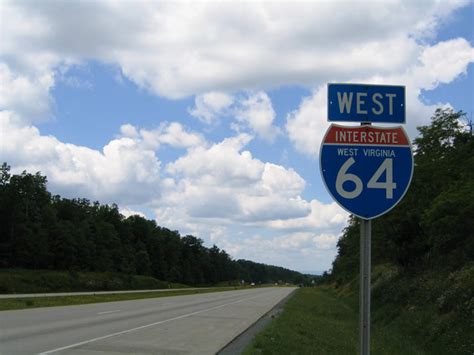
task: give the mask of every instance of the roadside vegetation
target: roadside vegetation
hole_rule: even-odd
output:
[[[306,288],[297,290],[284,306],[284,311],[261,333],[257,335],[252,343],[245,350],[243,354],[247,355],[254,354],[357,354],[357,322],[355,310],[342,300],[335,297],[330,291],[319,288]]]
[[[261,333],[257,335],[253,342],[245,349],[244,355],[259,354],[319,354],[317,355],[357,354],[359,350],[358,319],[358,310],[353,298],[339,297],[331,287],[320,286],[315,288],[308,288],[300,289],[287,303],[282,314],[267,328]],[[419,347],[415,339],[411,338],[406,338],[398,327],[382,323],[372,327],[372,353],[392,355],[398,354],[415,355],[428,354]]]
[[[134,290],[169,289],[184,288],[189,286],[177,283],[170,283],[158,280],[150,276],[125,274],[108,272],[85,272],[42,270],[10,269],[2,269],[0,272],[0,293],[4,294],[27,293],[77,292],[84,291],[101,291]]]
[[[80,295],[68,296],[40,297],[29,297],[5,299],[0,299],[0,311],[44,307],[65,306],[85,304],[107,302],[111,302],[165,297],[191,295],[205,293],[230,291],[231,290],[245,289],[248,287],[216,287],[214,288],[206,288],[190,290],[184,289],[179,289],[162,292],[148,292],[113,294]]]
[[[429,126],[418,127],[420,134],[414,141],[415,169],[410,189],[400,204],[387,214],[374,220],[372,226],[372,349],[373,354],[474,354],[474,137],[471,129],[462,126],[465,121],[464,113],[445,109],[437,109]],[[255,339],[247,353],[284,354],[353,354],[358,352],[359,233],[359,219],[351,217],[338,243],[338,253],[331,270],[318,279],[318,288],[301,290],[287,305],[281,317]]]

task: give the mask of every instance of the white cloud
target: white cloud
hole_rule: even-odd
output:
[[[309,230],[319,230],[323,229],[330,230],[340,230],[345,224],[348,218],[349,214],[334,202],[327,204],[325,204],[317,200],[310,201],[311,211],[308,215],[303,217],[284,220],[280,220],[276,219],[268,222],[268,226],[275,229],[300,231]]]
[[[420,93],[422,89],[431,90],[435,88],[441,83],[447,83],[466,73],[468,64],[474,62],[474,50],[466,40],[458,38],[433,45],[423,47],[419,55],[418,61],[413,65],[400,72],[394,71],[391,75],[381,76],[375,76],[366,78],[358,77],[352,78],[351,82],[365,82],[377,84],[402,84],[406,86],[407,130],[413,139],[416,134],[416,126],[427,124],[436,107],[449,105],[445,103],[437,103],[433,105],[427,105],[421,102]],[[325,85],[315,90],[312,96],[303,99],[298,109],[288,115],[286,127],[289,137],[298,151],[314,157],[318,156],[320,146],[326,130],[329,125],[327,121],[327,86]]]
[[[139,211],[136,211],[132,209],[125,207],[119,207],[119,210],[122,215],[126,217],[135,216],[139,216],[143,218],[146,218],[146,215],[143,213]]]
[[[132,138],[145,148],[155,150],[159,149],[160,145],[165,144],[175,148],[189,148],[195,146],[200,146],[206,144],[204,137],[199,133],[187,131],[180,123],[176,122],[166,123],[167,122],[161,124],[158,128],[150,130],[148,129],[143,129],[137,130],[137,128],[130,124],[125,124],[120,127],[120,132],[123,137]]]
[[[265,163],[252,157],[251,153],[243,148],[251,141],[251,136],[241,134],[235,137],[225,139],[221,142],[206,148],[201,146],[189,149],[186,155],[167,165],[166,170],[177,182],[170,185],[171,190],[158,204],[185,211],[176,214],[185,214],[192,218],[223,219],[228,223],[237,222],[253,224],[275,219],[286,219],[306,216],[310,212],[309,204],[299,196],[305,188],[305,181],[293,170],[269,163]]]
[[[336,245],[338,239],[338,235],[324,233],[322,234],[316,235],[310,232],[297,232],[277,238],[274,243],[275,247],[279,249],[299,250],[312,248],[321,250],[334,249]]]
[[[192,113],[206,122],[212,121],[214,113],[230,105],[231,97],[221,93],[264,89],[284,85],[298,84],[314,87],[336,78],[340,81],[354,80],[354,72],[360,78],[383,77],[402,72],[415,64],[427,39],[432,38],[440,24],[447,22],[455,10],[470,3],[466,1],[408,1],[373,2],[302,2],[296,4],[280,2],[199,2],[191,4],[186,2],[142,2],[138,7],[126,2],[70,2],[60,5],[54,2],[2,1],[2,60],[16,78],[23,78],[38,90],[37,95],[48,96],[56,68],[91,59],[119,66],[124,75],[141,87],[162,96],[173,98],[212,92],[197,99],[197,108]],[[271,115],[250,118],[252,128],[258,132]],[[436,63],[444,71],[449,66]],[[28,111],[24,103],[20,105],[24,111]],[[267,139],[273,136],[266,131]]]
[[[112,202],[128,204],[149,203],[160,196],[162,188],[161,171],[161,163],[156,154],[161,144],[166,144],[176,148],[187,148],[206,145],[205,140],[201,135],[186,131],[182,125],[175,122],[164,124],[155,130],[138,129],[129,123],[120,127],[122,135],[108,142],[101,151],[62,142],[55,137],[42,135],[36,127],[24,123],[21,117],[10,111],[0,111],[0,161],[6,161],[17,171],[26,170],[30,172],[40,171],[47,176],[53,191],[68,197],[87,197],[91,199],[98,199],[102,202]],[[164,180],[165,188],[168,180]]]
[[[421,64],[413,68],[413,80],[416,87],[431,90],[435,88],[441,83],[449,83],[460,75],[466,73],[468,64],[474,62],[474,49],[466,39],[460,38],[440,42],[432,46],[426,47],[422,52],[419,59]],[[411,79],[406,77],[405,80]]]
[[[209,124],[215,121],[219,116],[223,116],[228,115],[227,109],[233,104],[234,100],[233,96],[220,92],[209,92],[204,94],[195,96],[195,107],[189,110],[190,114],[196,117],[205,123]]]
[[[276,115],[269,97],[265,92],[261,91],[251,95],[246,99],[242,100],[240,103],[241,108],[237,108],[236,117],[239,122],[251,128],[251,130],[264,139],[270,142],[274,140],[280,129],[272,125]]]
[[[272,142],[281,130],[273,125],[276,115],[270,97],[263,91],[257,92],[248,92],[241,94],[232,96],[221,92],[211,92],[196,96],[194,108],[189,109],[189,113],[207,124],[216,123],[220,120],[225,119],[232,120],[231,126],[235,131],[240,132],[248,131],[269,142]]]
[[[232,235],[232,231],[226,230],[224,235],[219,237],[219,245],[236,257],[245,259],[256,260],[269,264],[284,266],[293,269],[317,272],[327,269],[330,265],[337,252],[336,246],[339,235],[331,233],[297,232],[281,235],[270,238],[259,234],[249,235],[244,238],[240,234]]]
[[[262,187],[270,192],[281,194],[279,195],[290,197],[299,195],[304,190],[306,183],[304,179],[299,176],[293,169],[287,169],[279,165],[266,162],[262,176]]]
[[[45,71],[34,73],[28,75],[24,74],[20,74],[14,71],[5,63],[0,62],[0,110],[8,109],[13,111],[24,121],[32,120],[37,121],[43,121],[51,117],[51,109],[52,99],[50,96],[49,91],[54,84],[54,77],[51,71]]]
[[[121,126],[120,129],[121,134],[125,137],[133,138],[137,138],[139,135],[137,128],[130,124],[125,124]]]
[[[168,165],[167,171],[172,174],[192,179],[201,185],[214,186],[228,186],[245,187],[259,180],[264,168],[264,164],[258,160],[254,159],[249,151],[240,152],[253,137],[246,134],[242,134],[235,137],[228,138],[217,144],[212,145],[210,148],[198,147],[190,150],[187,155]]]
[[[319,89],[310,97],[304,98],[298,110],[292,112],[288,115],[286,128],[290,139],[298,151],[314,156],[317,156],[325,131],[328,127],[327,118],[327,105],[326,101],[327,95],[327,87],[324,86]]]
[[[9,111],[1,111],[0,116],[0,131],[2,135],[0,142],[0,160],[8,162],[16,172],[24,170],[31,172],[39,171],[47,177],[52,190],[67,197],[86,197],[104,202],[131,203],[145,203],[153,196],[160,196],[160,162],[152,150],[144,149],[135,139],[124,137],[112,140],[99,151],[85,147],[61,142],[54,137],[41,135],[38,129],[33,126],[23,124],[19,118]]]
[[[160,135],[159,140],[162,144],[167,144],[175,148],[186,148],[203,145],[205,142],[205,140],[200,134],[187,132],[182,125],[176,122],[173,122],[166,126],[163,133]]]
[[[256,222],[267,221],[277,219],[284,219],[301,217],[307,215],[310,211],[308,203],[299,196],[290,198],[287,198],[274,194],[266,196],[245,194],[240,196],[241,203],[243,207],[243,215],[239,218],[244,222]]]

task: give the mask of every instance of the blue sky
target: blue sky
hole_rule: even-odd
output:
[[[333,202],[322,183],[318,163],[319,146],[326,128],[326,86],[328,82],[356,82],[403,85],[407,88],[407,131],[413,139],[418,125],[427,124],[436,107],[446,105],[473,114],[474,68],[473,1],[376,3],[358,2],[309,3],[231,2],[170,3],[142,2],[140,8],[127,2],[78,2],[59,7],[56,3],[21,1],[1,4],[0,91],[1,127],[0,159],[9,163],[14,171],[39,171],[48,176],[50,190],[66,197],[85,197],[105,203],[117,202],[124,215],[138,213],[157,220],[158,224],[203,238],[208,247],[215,243],[236,258],[245,258],[302,271],[318,272],[329,269],[336,252],[336,244],[349,215]]]

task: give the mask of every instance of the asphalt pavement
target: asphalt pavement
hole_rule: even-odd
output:
[[[105,291],[98,291],[76,292],[68,292],[46,293],[35,293],[13,294],[0,294],[0,299],[30,298],[47,297],[58,297],[69,296],[92,295],[120,294],[136,293],[159,292],[187,291],[193,290],[197,290],[208,289],[206,288],[177,288],[171,289],[156,289],[134,290],[127,290]]]
[[[0,354],[108,354],[215,354],[254,323],[294,290],[294,288],[272,287],[182,296],[70,306],[32,309],[0,312]]]

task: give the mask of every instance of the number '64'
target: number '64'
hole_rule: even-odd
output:
[[[362,192],[363,188],[363,184],[360,178],[353,174],[346,172],[355,163],[355,159],[351,157],[341,166],[336,178],[336,191],[343,197],[347,199],[352,199],[358,197]],[[385,189],[387,199],[393,199],[393,191],[396,187],[396,183],[393,182],[393,159],[389,158],[386,158],[372,176],[367,184],[367,188],[380,189]],[[356,185],[353,190],[349,191],[344,188],[344,183],[350,181]],[[378,181],[381,176],[386,171],[386,181],[382,182]]]

